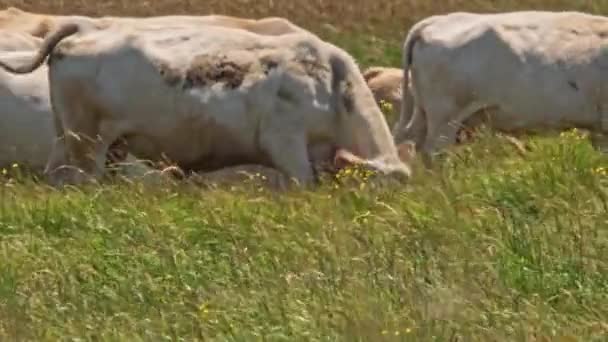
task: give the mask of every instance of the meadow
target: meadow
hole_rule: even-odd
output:
[[[556,136],[526,138],[530,150],[522,155],[500,135],[482,131],[475,142],[452,149],[442,160],[439,169],[429,173],[416,163],[414,180],[400,188],[328,182],[315,191],[296,190],[277,194],[251,183],[233,187],[201,188],[177,182],[156,186],[118,180],[101,185],[55,190],[25,177],[0,177],[0,341],[521,341],[608,341],[608,158],[593,150],[582,132],[572,131]],[[462,10],[495,11],[522,9],[573,9],[608,15],[608,0],[555,0],[312,0],[308,2],[292,0],[83,0],[25,1],[0,1],[29,11],[94,15],[227,14],[251,17],[283,16],[350,51],[362,65],[399,65],[401,42],[411,24],[428,15]],[[5,173],[19,174],[19,165]]]

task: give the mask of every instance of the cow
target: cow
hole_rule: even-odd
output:
[[[40,46],[42,39],[34,37],[28,34],[23,32],[3,29],[0,29],[0,51],[4,52],[17,51],[33,51],[37,50]]]
[[[221,15],[195,16],[165,16],[141,18],[127,17],[110,17],[92,18],[81,16],[62,16],[31,13],[13,7],[0,12],[0,27],[13,30],[15,37],[7,37],[0,42],[0,50],[11,50],[6,44],[18,40],[30,43],[24,48],[33,49],[38,47],[40,42],[52,29],[69,22],[78,24],[81,32],[107,28],[111,24],[131,26],[139,25],[154,26],[161,30],[168,26],[197,25],[216,25],[243,29],[260,34],[277,35],[294,32],[306,33],[307,31],[282,18],[270,17],[254,20]],[[4,111],[4,139],[0,140],[3,144],[5,151],[0,151],[0,168],[14,163],[38,171],[45,162],[51,149],[49,139],[54,133],[51,120],[50,103],[47,95],[48,91],[46,72],[46,66],[42,67],[26,77],[6,74],[10,84],[15,79],[24,79],[32,83],[28,86],[24,85],[18,94],[24,94],[21,98],[9,91],[3,102],[13,104],[9,111]],[[282,188],[286,181],[280,176],[278,171],[259,165],[240,165],[211,172],[192,174],[197,184],[221,183],[226,184],[241,180],[252,174],[263,174],[264,182],[274,188]],[[155,182],[174,178],[175,174],[158,169],[158,164],[153,166],[137,160],[121,151],[120,145],[116,144],[108,155],[112,163],[129,179],[140,178]],[[33,89],[35,94],[25,95],[25,89]],[[37,104],[28,102],[27,99],[37,99]],[[177,172],[178,178],[184,178],[182,172]],[[37,45],[32,45],[31,41],[37,41]]]
[[[12,168],[15,164],[22,170],[26,170],[35,174],[42,173],[49,158],[56,135],[53,124],[53,115],[49,95],[49,85],[46,65],[42,65],[30,74],[16,75],[0,70],[0,170]],[[258,180],[272,189],[283,190],[287,187],[287,180],[277,170],[258,165],[239,165],[211,172],[193,174],[191,180],[196,184],[205,186],[230,185],[251,179]],[[116,156],[121,150],[108,154],[116,174],[130,180],[139,179],[155,184],[177,178],[169,169],[160,170],[142,161],[136,160],[131,154]],[[26,50],[0,52],[0,59],[17,63],[30,58],[32,53]],[[15,42],[11,47],[16,50],[29,48],[31,44],[43,41],[28,35],[22,40],[26,43],[21,46]],[[14,32],[4,32],[0,30],[0,42],[6,47],[10,37],[14,36]],[[178,177],[183,178],[179,171]]]
[[[15,164],[22,170],[26,170],[35,174],[39,174],[43,172],[48,161],[56,135],[50,101],[47,67],[44,65],[29,74],[15,75],[0,69],[0,169],[12,168]],[[128,177],[136,177],[152,170],[138,161],[131,155],[127,155],[118,149],[112,147],[109,157],[109,164],[121,162],[120,171]],[[33,52],[24,50],[20,51],[6,51],[0,52],[0,58],[8,61],[17,62],[31,59]],[[0,39],[5,38],[4,32],[0,31]],[[35,37],[29,38],[35,41]]]
[[[54,133],[50,104],[46,65],[29,75],[13,75],[2,71],[0,82],[0,110],[2,114],[0,132],[0,169],[16,163],[35,172],[40,171],[46,162],[51,149],[51,144]],[[167,26],[195,25],[206,24],[239,28],[262,34],[275,35],[293,32],[307,32],[283,18],[270,17],[257,20],[218,15],[200,16],[164,16],[144,18],[126,17],[111,17],[93,18],[82,16],[62,16],[31,13],[13,7],[0,11],[0,51],[8,53],[2,56],[9,59],[20,58],[23,54],[14,55],[13,50],[34,50],[38,48],[42,40],[52,29],[67,23],[77,23],[80,31],[101,30],[115,22],[119,25],[127,26],[138,25],[155,26],[161,30]],[[149,166],[134,159],[132,155],[126,155],[116,143],[108,155],[111,163],[116,164],[130,177],[156,174]],[[229,170],[213,174],[216,180],[220,174],[225,174],[229,178],[235,178],[229,173],[236,173]]]
[[[26,165],[42,171],[46,164],[50,145],[54,138],[54,133],[52,129],[52,116],[48,92],[48,85],[45,66],[31,74],[23,75],[15,75],[0,70],[0,169],[4,169],[14,164]],[[2,60],[13,61],[28,60],[39,47],[42,40],[23,33],[0,30],[0,47]]]
[[[608,18],[579,12],[520,11],[494,14],[480,14],[459,12],[428,17],[417,23],[410,30],[403,44],[403,85],[408,84],[410,73],[415,113],[404,128],[403,138],[412,139],[425,160],[425,165],[430,166],[432,153],[452,144],[460,124],[479,112],[487,112],[487,125],[493,129],[515,135],[526,133],[532,134],[576,128],[589,130],[596,138],[593,142],[595,147],[602,148],[608,129],[608,83]]]
[[[245,30],[216,26],[171,28],[157,30],[144,27],[112,28],[80,34],[78,24],[66,24],[46,37],[37,55],[31,62],[17,67],[1,62],[2,68],[13,73],[29,73],[39,67],[48,56],[50,90],[58,137],[46,169],[51,184],[78,183],[91,177],[96,180],[103,172],[103,163],[108,146],[117,139],[125,138],[130,153],[139,158],[155,160],[164,155],[185,170],[211,171],[230,166],[250,163],[274,167],[304,186],[313,185],[315,178],[308,150],[317,146],[330,146],[322,159],[334,161],[334,165],[357,165],[401,181],[409,180],[412,171],[406,161],[410,145],[395,145],[386,122],[353,58],[343,50],[308,33],[293,33],[276,36],[261,35]],[[63,165],[76,167],[53,172]],[[83,173],[71,172],[79,168]]]
[[[402,98],[402,70],[399,68],[376,66],[371,66],[363,71],[363,76],[377,103],[381,104],[385,103],[389,105],[391,110],[391,114],[400,113],[400,110]]]
[[[55,135],[50,101],[47,70],[47,66],[42,66],[31,74],[23,75],[15,75],[0,69],[0,169],[5,169],[17,165],[22,169],[26,169],[35,173],[42,172],[45,168]],[[42,43],[42,39],[34,37],[26,33],[0,29],[0,58],[7,61],[18,62],[31,59]],[[126,163],[136,163],[132,156],[119,156],[113,153],[109,156],[112,162],[122,161]],[[124,167],[128,171],[131,167]]]
[[[145,17],[115,17],[111,16],[97,17],[90,17],[78,15],[53,15],[28,12],[15,7],[8,7],[7,9],[0,11],[0,29],[4,29],[27,33],[38,38],[44,38],[57,28],[69,23],[77,24],[81,32],[104,29],[110,26],[128,26],[139,25],[156,26],[160,29],[167,27],[176,27],[192,25],[198,26],[203,25],[214,25],[227,27],[238,28],[265,35],[279,35],[292,32],[311,33],[283,18],[277,17],[267,17],[259,19],[252,19],[221,15],[190,16],[176,15]]]
[[[54,128],[48,86],[47,66],[43,65],[30,74],[20,75],[11,74],[3,70],[0,71],[0,170],[12,169],[15,164],[22,170],[38,174],[43,172],[50,155],[56,134]],[[251,180],[275,190],[286,190],[288,182],[284,175],[273,169],[259,165],[240,165],[205,173],[195,173],[189,178],[193,183],[202,186],[232,185]],[[129,154],[116,155],[122,150],[116,149],[107,155],[118,176],[130,180],[139,179],[152,184],[176,179],[173,170],[159,169],[135,158]],[[31,58],[31,52],[24,49],[43,40],[28,36],[22,40],[26,44],[20,45],[15,41],[9,39],[15,33],[0,31],[0,44],[7,48],[7,42],[13,41],[12,49],[17,50],[22,49],[26,51],[0,51],[0,59],[15,63]],[[178,172],[177,178],[185,178]]]

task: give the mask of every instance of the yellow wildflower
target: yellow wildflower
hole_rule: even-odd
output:
[[[608,175],[608,168],[606,167],[598,167],[594,169],[594,173],[605,176]]]
[[[392,104],[384,100],[380,100],[380,106],[381,110],[385,113],[390,112],[392,112],[393,108]]]
[[[208,305],[205,303],[201,303],[203,304],[199,305],[199,316],[204,317],[206,317],[209,313]]]

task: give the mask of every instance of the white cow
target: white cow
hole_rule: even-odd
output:
[[[336,164],[355,163],[404,180],[409,178],[411,171],[405,161],[409,145],[395,146],[387,124],[355,62],[346,52],[307,33],[296,33],[277,36],[260,35],[243,30],[216,26],[175,28],[164,31],[124,27],[91,32],[61,40],[78,32],[78,25],[66,25],[47,37],[38,55],[31,64],[12,67],[3,63],[3,68],[16,73],[28,73],[37,68],[48,57],[51,96],[60,138],[66,136],[55,147],[47,168],[50,172],[63,165],[72,165],[93,176],[100,176],[108,144],[122,137],[128,142],[128,150],[138,157],[155,160],[164,155],[186,170],[213,170],[237,164],[253,163],[275,167],[304,186],[315,180],[308,149],[312,146],[335,146],[321,159],[330,160],[335,154]],[[81,177],[67,173],[51,177],[52,183],[78,182]]]
[[[30,74],[16,75],[0,69],[0,169],[8,168],[16,164],[20,167],[36,173],[42,173],[48,161],[56,135],[54,126],[49,93],[48,70],[47,65],[43,65]],[[114,154],[109,155],[112,162],[122,161],[124,165],[119,168],[128,176],[133,177],[143,175],[152,170],[138,161],[131,155],[123,155],[119,157]],[[34,51],[6,51],[0,53],[0,59],[17,63],[21,63],[31,60]],[[0,32],[1,40],[4,32]],[[114,149],[112,152],[121,152]]]
[[[5,29],[0,28],[0,52],[21,51],[33,51],[37,50],[40,46],[42,39],[34,37],[26,33],[22,32]]]
[[[0,69],[0,169],[8,168],[15,164],[34,172],[42,172],[46,166],[56,134],[54,129],[49,90],[47,65],[44,65],[30,74],[16,75]],[[42,39],[34,37],[26,33],[0,29],[0,59],[13,63],[24,63],[32,58],[42,43]],[[141,170],[136,174],[141,174],[144,170],[138,166],[133,156],[122,156],[122,160],[131,164],[122,168],[130,176],[129,171]]]
[[[13,75],[0,70],[0,169],[16,163],[33,171],[42,171],[47,161],[55,135],[48,91],[48,79],[46,66],[42,66],[31,74],[25,75]],[[128,26],[143,25],[161,30],[168,26],[198,25],[202,24],[217,25],[244,29],[263,34],[276,35],[293,32],[307,32],[285,19],[270,17],[257,20],[218,15],[200,16],[164,16],[144,18],[120,17],[93,18],[82,16],[61,16],[32,13],[12,7],[0,12],[0,51],[4,59],[8,61],[28,57],[28,53],[12,53],[16,50],[26,50],[33,51],[38,49],[42,41],[39,37],[45,37],[50,30],[66,23],[77,23],[82,31],[96,30],[106,28],[111,23]],[[121,152],[119,147],[114,147],[110,156],[113,162],[120,162],[120,168],[129,177],[155,174],[151,168],[135,160],[132,155],[115,155]],[[259,167],[243,167],[218,171],[209,176],[205,175],[204,179],[215,179],[224,174],[229,180],[237,177],[244,170],[250,169],[257,170]]]
[[[431,153],[453,143],[458,129],[463,121],[484,110],[489,113],[488,124],[492,128],[513,134],[520,132],[537,132],[575,128],[587,129],[605,136],[608,127],[608,18],[575,12],[556,12],[526,11],[494,14],[455,13],[430,17],[414,25],[407,36],[403,48],[403,84],[408,84],[410,74],[415,109],[411,120],[394,132],[402,138],[412,138],[429,166]]]
[[[14,164],[18,164],[42,171],[47,161],[55,134],[52,128],[52,115],[50,108],[46,65],[31,74],[23,75],[15,75],[0,70],[0,170]],[[42,40],[23,33],[0,30],[0,55],[3,60],[18,63],[29,60],[38,48]]]
[[[142,25],[157,26],[161,29],[169,27],[177,27],[193,25],[213,25],[243,29],[260,34],[273,35],[279,35],[292,32],[311,33],[283,18],[275,17],[269,17],[258,19],[252,19],[221,15],[192,16],[176,15],[145,17],[115,17],[111,16],[99,17],[92,17],[76,15],[54,15],[28,12],[14,7],[8,7],[7,9],[0,11],[0,29],[4,29],[25,32],[36,37],[43,38],[49,33],[66,24],[73,23],[79,25],[81,32],[104,29],[111,25],[124,26]]]

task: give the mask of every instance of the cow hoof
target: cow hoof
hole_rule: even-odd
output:
[[[82,170],[78,168],[71,166],[64,165],[57,168],[51,171],[46,173],[46,177],[48,182],[51,186],[60,188],[67,185],[75,185],[73,186],[81,185],[87,183],[97,183],[95,178],[87,174]]]

